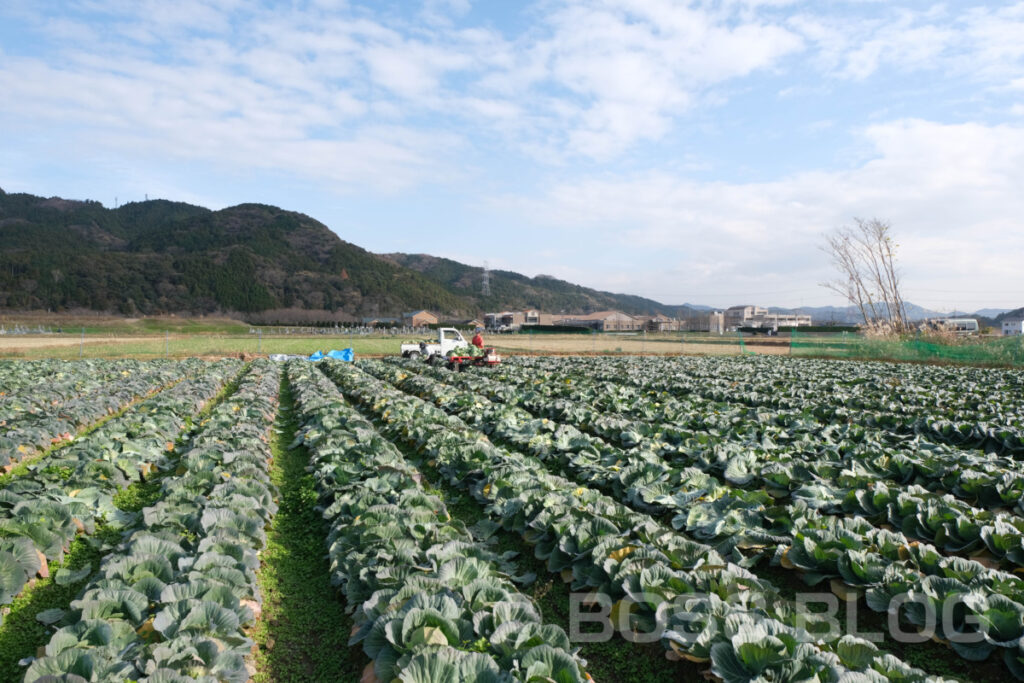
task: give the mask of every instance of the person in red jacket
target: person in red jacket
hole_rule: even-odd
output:
[[[471,344],[481,349],[483,348],[483,341],[481,331],[477,328],[475,335],[471,340]]]

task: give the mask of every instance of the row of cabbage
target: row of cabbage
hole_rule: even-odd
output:
[[[360,644],[371,660],[376,680],[417,682],[450,681],[575,681],[590,680],[562,628],[542,622],[537,606],[513,585],[514,565],[474,538],[464,524],[451,518],[442,500],[424,490],[421,472],[406,462],[399,450],[344,400],[331,382],[307,362],[292,362],[287,369],[302,424],[294,443],[309,447],[323,515],[330,525],[328,540],[332,579],[344,595],[356,622],[350,644]]]
[[[928,677],[862,639],[833,632],[814,634],[804,627],[814,623],[815,615],[798,611],[794,604],[780,597],[775,588],[740,566],[727,561],[715,549],[665,527],[594,490],[550,473],[539,459],[495,446],[480,432],[429,403],[401,392],[349,365],[328,363],[325,369],[346,394],[381,421],[384,434],[417,450],[454,486],[467,490],[503,528],[520,534],[549,569],[572,583],[572,589],[594,591],[614,601],[618,614],[628,613],[629,629],[659,633],[664,647],[693,660],[710,662],[712,673],[730,682],[760,677],[773,679],[866,680],[923,680]]]
[[[791,491],[807,480],[842,481],[845,489],[862,487],[872,481],[881,480],[900,486],[917,485],[932,492],[948,493],[970,504],[986,508],[1010,508],[1020,515],[1024,510],[1024,463],[1013,458],[932,443],[919,437],[897,437],[885,431],[846,422],[823,424],[802,415],[748,407],[744,405],[675,398],[665,391],[628,386],[568,372],[541,372],[513,365],[502,369],[492,382],[467,380],[467,385],[497,400],[522,405],[537,413],[570,421],[587,431],[634,447],[645,439],[665,443],[668,454],[680,450],[717,461],[736,478],[755,476],[747,470],[761,463],[769,466],[769,490]],[[842,499],[840,492],[825,486],[812,496],[826,505]]]
[[[253,644],[244,631],[260,613],[261,601],[255,576],[265,539],[264,526],[276,510],[276,491],[268,476],[271,454],[267,438],[276,410],[280,378],[278,365],[258,359],[241,379],[236,392],[216,406],[202,422],[174,465],[175,469],[160,480],[160,501],[144,510],[126,530],[123,542],[106,558],[69,609],[44,612],[37,617],[57,628],[45,649],[45,655],[30,663],[24,681],[65,680],[138,680],[152,683],[217,682],[245,682],[254,673],[247,659]]]
[[[856,441],[867,438],[886,447],[898,447],[912,440],[929,449],[955,450],[943,438],[931,439],[936,435],[927,428],[921,433],[885,429],[888,416],[859,411],[844,404],[838,392],[823,392],[805,399],[797,406],[781,409],[741,400],[744,395],[740,380],[731,381],[729,392],[718,393],[712,398],[703,397],[684,386],[696,380],[681,373],[672,373],[660,366],[636,368],[630,372],[617,372],[595,368],[593,359],[582,359],[579,367],[560,359],[551,359],[546,370],[528,366],[532,359],[516,359],[517,363],[506,366],[502,372],[520,370],[521,374],[539,383],[538,377],[545,379],[544,385],[552,385],[567,380],[597,382],[601,388],[601,401],[614,412],[624,412],[634,409],[634,402],[641,399],[636,409],[645,418],[676,422],[703,415],[710,416],[709,429],[722,421],[717,415],[748,415],[756,417],[759,422],[775,425],[788,431],[819,432],[827,439],[837,437]],[[974,460],[985,453],[970,453]],[[657,396],[658,406],[648,399]],[[1001,460],[1013,462],[1010,457]]]
[[[965,659],[986,659],[997,647],[1003,650],[1010,668],[1017,668],[1024,635],[1024,580],[963,558],[942,556],[935,547],[914,542],[904,534],[875,527],[868,520],[824,516],[801,500],[786,505],[774,500],[760,487],[747,491],[718,480],[704,469],[668,466],[657,454],[642,447],[626,451],[513,406],[492,402],[475,392],[466,391],[372,361],[360,361],[360,367],[434,403],[514,447],[540,456],[579,481],[596,486],[638,509],[659,514],[670,513],[672,526],[716,544],[717,550],[751,566],[765,553],[789,568],[801,569],[810,584],[836,578],[854,591],[838,590],[845,595],[866,590],[867,605],[878,611],[888,611],[895,596],[910,594],[925,596],[940,609],[947,600],[963,604],[963,621],[938,631]],[[920,534],[920,522],[927,514],[916,511],[910,494],[903,499],[904,525]],[[909,610],[904,616],[915,626],[925,616]],[[465,382],[465,376],[441,372],[453,381]],[[974,616],[983,627],[972,626]],[[1022,544],[1017,534],[1015,550]]]
[[[85,362],[54,359],[41,359],[37,360],[0,360],[0,407],[9,399],[21,396],[26,393],[31,394],[41,381],[66,373],[76,373],[79,367],[90,367],[94,363],[90,360]]]
[[[182,373],[179,363],[167,361],[82,361],[40,379],[40,383],[29,392],[0,403],[0,470],[10,470],[22,458],[61,442],[71,440],[78,431],[120,410],[133,400],[162,388],[180,378]]]
[[[940,545],[945,551],[965,553],[987,548],[994,557],[1024,567],[1024,466],[1011,459],[1000,472],[997,457],[978,455],[977,461],[965,466],[963,451],[905,449],[888,455],[869,441],[849,446],[844,443],[817,444],[810,438],[777,442],[763,438],[745,438],[743,422],[734,419],[735,427],[701,432],[681,428],[675,424],[633,420],[624,415],[609,414],[599,402],[585,398],[597,395],[598,385],[578,379],[579,401],[564,399],[563,384],[554,384],[555,389],[538,388],[513,370],[496,381],[479,375],[456,375],[399,360],[402,367],[460,386],[494,400],[529,410],[532,414],[564,421],[625,448],[649,450],[673,462],[696,466],[726,479],[732,485],[761,488],[777,501],[800,500],[828,514],[853,514],[897,526],[910,536]],[[984,502],[986,509],[978,509],[966,501]],[[660,403],[644,396],[639,402]]]
[[[11,373],[30,377],[32,381],[20,386],[12,386],[12,377],[5,376],[9,371],[21,367],[13,363],[0,363],[0,425],[9,425],[12,420],[25,413],[46,412],[74,398],[89,392],[120,376],[123,371],[137,371],[144,366],[173,366],[173,361],[106,360],[90,359],[78,361],[53,361],[45,368],[37,366],[29,373]]]
[[[861,361],[839,362],[833,360],[793,359],[761,356],[741,358],[677,358],[654,364],[654,368],[670,373],[681,372],[707,390],[721,391],[726,396],[735,396],[739,382],[739,400],[755,405],[793,406],[795,402],[830,394],[839,403],[850,408],[907,415],[939,410],[998,422],[1001,415],[1024,416],[1022,409],[1012,398],[1024,390],[1024,373],[1016,370]],[[642,373],[651,365],[646,359],[624,358],[606,364],[631,374],[635,371]]]
[[[138,404],[85,437],[33,464],[28,473],[14,478],[0,490],[0,605],[10,603],[36,574],[47,575],[49,562],[61,562],[77,532],[92,533],[99,519],[115,527],[129,521],[112,501],[118,491],[172,465],[171,455],[176,441],[190,425],[192,417],[220,392],[228,380],[237,374],[243,364],[236,360],[211,363],[196,360],[185,362],[180,368],[188,377],[174,386]]]
[[[942,443],[1012,455],[1024,455],[1024,412],[1016,397],[1024,388],[1024,373],[1018,370],[988,371],[999,380],[939,379],[935,367],[853,362],[840,363],[848,372],[847,382],[821,383],[787,395],[784,370],[789,367],[808,365],[811,376],[821,363],[835,362],[780,358],[714,359],[679,358],[675,359],[632,358],[624,359],[557,359],[516,358],[512,362],[532,370],[556,369],[580,378],[584,376],[656,391],[666,391],[673,396],[739,404],[800,413],[826,425],[850,420],[900,435],[921,435]],[[857,401],[849,395],[850,389],[868,383],[861,374],[876,368],[892,366],[909,370],[872,386],[873,401]],[[895,393],[903,384],[921,383],[920,393],[941,396],[946,400],[933,404],[906,407]],[[717,362],[731,369],[724,376],[713,379],[703,375],[698,369]],[[959,401],[952,398],[961,393],[969,398]],[[978,369],[958,369],[964,374]]]

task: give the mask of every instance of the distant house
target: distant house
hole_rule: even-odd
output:
[[[553,314],[543,313],[539,311],[530,309],[532,310],[523,311],[523,325],[553,325],[555,316]]]
[[[416,327],[434,325],[438,324],[438,317],[429,311],[423,310],[402,313],[402,323],[409,326]]]
[[[640,319],[622,312],[610,311],[601,311],[585,315],[575,316],[567,316],[554,322],[559,325],[591,327],[596,330],[605,332],[620,331],[634,331],[642,329],[644,322]]]
[[[506,328],[516,330],[523,326],[538,325],[551,325],[555,323],[555,316],[548,313],[543,313],[537,310],[531,309],[523,311],[506,311],[484,314],[484,326],[489,329]]]
[[[659,332],[676,331],[680,329],[680,321],[662,314],[651,316],[643,316],[637,319],[642,323],[642,329],[653,332]]]
[[[401,321],[397,318],[389,317],[363,317],[360,321],[363,326],[370,327],[375,327],[380,326],[382,327],[399,325]]]
[[[510,328],[521,325],[524,319],[521,313],[509,311],[500,311],[502,312],[486,313],[484,316],[485,327],[488,329],[497,329],[505,327]]]
[[[693,332],[703,332],[715,334],[722,334],[725,330],[725,313],[722,311],[708,311],[687,315],[687,317],[680,321],[680,329],[684,331]]]
[[[1005,336],[1024,335],[1024,319],[1018,318],[1008,318],[1003,320],[1001,324],[1002,328],[1002,334]]]

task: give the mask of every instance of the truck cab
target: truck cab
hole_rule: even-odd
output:
[[[423,341],[416,343],[405,343],[401,345],[401,353],[402,357],[415,358],[422,357],[429,360],[433,355],[444,359],[451,350],[470,346],[459,331],[454,328],[439,328],[437,343]]]

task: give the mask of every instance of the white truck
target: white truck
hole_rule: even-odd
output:
[[[402,343],[401,348],[401,356],[414,359],[422,358],[431,363],[446,362],[451,369],[461,370],[463,365],[497,365],[501,360],[493,348],[484,349],[483,355],[472,355],[469,351],[469,344],[458,330],[454,328],[438,328],[438,341],[434,343],[426,341]],[[465,354],[459,351],[465,349]]]

